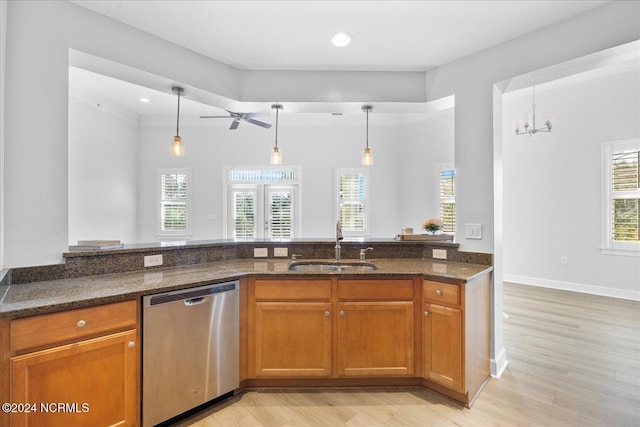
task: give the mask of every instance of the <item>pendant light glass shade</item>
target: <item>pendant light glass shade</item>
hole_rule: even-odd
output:
[[[176,157],[180,157],[184,156],[184,147],[180,136],[175,136],[171,147],[171,154]]]
[[[280,151],[278,147],[274,147],[271,152],[270,164],[274,165],[278,165],[282,164],[282,159]]]
[[[283,109],[282,105],[278,104],[272,104],[271,108],[276,110],[276,116],[275,139],[275,145],[271,151],[270,164],[274,165],[278,165],[282,164],[282,158],[280,150],[277,145],[278,141],[278,118],[279,110]]]
[[[369,166],[373,165],[373,157],[370,149],[368,147],[363,151],[362,156],[362,161],[361,161],[363,166]]]
[[[174,136],[173,141],[171,147],[171,152],[172,156],[179,157],[184,156],[185,152],[181,137],[179,135],[179,127],[180,105],[180,98],[185,89],[178,87],[172,87],[172,91],[178,95],[177,118],[176,132],[176,136]]]
[[[373,166],[373,156],[370,149],[368,145],[368,119],[369,113],[372,109],[372,106],[366,105],[362,107],[362,111],[366,112],[366,147],[363,152],[361,162],[362,166]]]

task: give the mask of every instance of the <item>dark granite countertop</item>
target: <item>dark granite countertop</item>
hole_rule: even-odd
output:
[[[291,260],[263,259],[236,259],[232,260],[161,268],[152,268],[142,271],[28,283],[8,286],[0,303],[0,318],[11,318],[28,316],[104,303],[121,301],[149,294],[258,275],[306,276],[337,275],[344,277],[364,276],[371,277],[422,276],[428,279],[444,281],[452,283],[465,283],[476,276],[490,272],[493,268],[489,266],[424,259],[368,259],[379,268],[372,271],[309,272],[287,270]],[[342,260],[348,262],[357,260]]]

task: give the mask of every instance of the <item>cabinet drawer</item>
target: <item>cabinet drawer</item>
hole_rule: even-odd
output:
[[[313,300],[320,300],[325,301],[331,299],[331,280],[296,280],[255,280],[255,297],[256,301],[264,301]]]
[[[436,303],[460,306],[460,285],[425,280],[423,283],[423,296],[425,300]]]
[[[412,300],[414,296],[413,280],[408,279],[406,280],[339,280],[338,285],[338,298],[341,300]]]
[[[137,323],[137,304],[135,300],[127,301],[36,316],[11,321],[10,328],[11,352],[15,354],[27,350],[45,347],[65,342],[70,342],[101,334],[135,328]]]

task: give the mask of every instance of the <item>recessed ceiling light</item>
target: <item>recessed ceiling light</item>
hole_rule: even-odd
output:
[[[151,101],[147,98],[142,97],[141,99],[140,97],[140,102],[147,103]]]
[[[339,47],[343,47],[349,45],[353,37],[349,34],[344,32],[340,32],[336,34],[335,34],[332,39],[332,44],[335,46]]]

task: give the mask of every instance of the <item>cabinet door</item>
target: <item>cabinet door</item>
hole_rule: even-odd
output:
[[[338,374],[345,376],[409,376],[414,373],[413,358],[413,303],[408,301],[398,301],[394,302],[344,302],[338,304]]]
[[[137,396],[139,372],[139,356],[136,331],[132,330],[14,357],[10,359],[11,379],[11,402],[34,404],[30,413],[11,413],[11,423],[12,427],[23,426],[133,426],[139,424],[139,400]]]
[[[433,304],[425,304],[423,318],[424,374],[427,379],[462,393],[462,321],[461,310]]]
[[[327,376],[331,375],[332,308],[331,303],[311,302],[257,302],[256,306],[255,323],[255,369],[257,377],[298,377],[303,376],[308,377]]]

